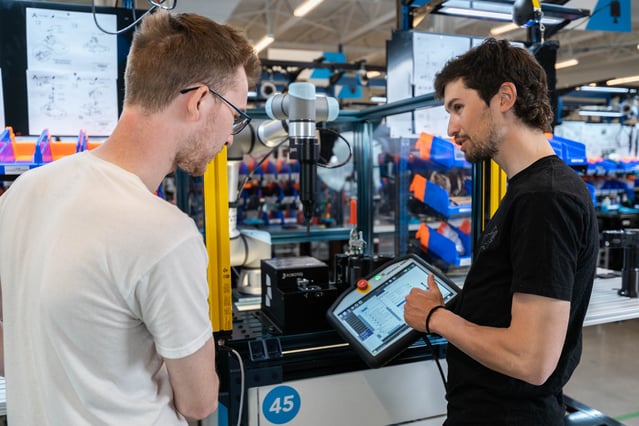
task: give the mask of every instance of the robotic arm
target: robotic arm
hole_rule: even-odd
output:
[[[296,157],[300,165],[300,198],[303,207],[305,220],[308,228],[313,214],[317,169],[317,162],[319,158],[319,142],[316,136],[316,119],[323,121],[333,121],[339,113],[339,104],[335,98],[315,97],[315,87],[309,83],[291,83],[287,94],[278,94],[267,99],[266,112],[273,121],[262,122],[256,128],[250,125],[234,138],[234,142],[227,152],[229,189],[229,222],[231,242],[231,266],[243,266],[238,283],[238,288],[241,292],[249,294],[261,294],[261,279],[260,260],[271,258],[271,240],[269,232],[258,230],[237,230],[237,205],[239,193],[239,168],[244,156],[248,154],[256,155],[272,150],[288,138],[292,157]]]
[[[267,99],[266,112],[271,118],[281,120],[288,119],[288,131],[291,157],[296,157],[300,165],[300,200],[302,204],[305,221],[308,230],[310,226],[310,222],[313,215],[318,161],[320,148],[318,139],[316,137],[316,119],[323,121],[332,121],[337,118],[339,111],[339,105],[337,99],[330,97],[316,97],[314,84],[306,83],[291,83],[287,94],[277,94]]]

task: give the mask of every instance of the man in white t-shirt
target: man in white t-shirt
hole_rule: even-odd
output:
[[[192,219],[177,208],[153,194],[166,175],[178,168],[193,175],[202,175],[211,159],[250,121],[245,112],[249,81],[259,74],[259,62],[250,44],[238,31],[195,14],[177,14],[161,11],[146,15],[134,37],[125,72],[126,91],[123,112],[113,133],[99,148],[61,159],[21,175],[0,199],[0,272],[4,369],[6,373],[8,420],[15,425],[185,425],[189,419],[205,418],[217,409],[219,380],[215,368],[215,348],[209,316],[207,274],[208,259],[203,240]]]

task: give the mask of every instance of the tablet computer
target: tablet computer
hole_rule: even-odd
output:
[[[449,305],[461,291],[457,285],[441,271],[413,253],[393,260],[385,264],[370,275],[358,282],[356,287],[345,291],[332,305],[327,312],[327,320],[371,368],[383,366],[417,340],[422,334],[407,325],[404,320],[404,309],[405,299],[412,287],[428,288],[427,277],[433,275],[444,299],[445,304]]]

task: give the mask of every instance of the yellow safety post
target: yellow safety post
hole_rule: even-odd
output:
[[[203,192],[204,199],[205,241],[209,259],[208,275],[210,316],[214,332],[232,332],[232,292],[230,254],[230,245],[228,199],[227,152],[225,147],[210,163],[204,175]]]
[[[492,160],[490,162],[490,183],[488,187],[489,195],[489,207],[488,214],[490,219],[494,215],[501,201],[505,195],[507,187],[507,181],[505,172]]]

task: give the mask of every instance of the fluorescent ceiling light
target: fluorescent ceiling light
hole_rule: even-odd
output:
[[[578,65],[579,61],[576,59],[571,59],[559,62],[558,61],[555,65],[556,70],[573,66]]]
[[[616,118],[620,118],[624,116],[624,113],[617,111],[610,111],[588,110],[580,110],[578,114],[581,116],[592,116],[603,117]]]
[[[628,93],[630,89],[626,88],[607,87],[603,86],[582,86],[578,88],[579,91],[590,92],[594,92],[615,93]]]
[[[626,77],[613,79],[606,81],[607,86],[608,85],[615,85],[629,83],[635,82],[639,82],[639,75],[634,75],[636,76],[632,76]]]
[[[373,70],[374,71],[367,71],[366,73],[366,77],[369,79],[376,78],[381,76],[381,73],[382,72]]]
[[[484,18],[489,19],[502,20],[507,21],[512,20],[512,14],[505,13],[493,11],[474,9],[467,9],[455,7],[449,7],[445,6],[437,10],[437,12],[442,14],[458,16],[465,17]]]
[[[265,35],[254,47],[256,54],[260,52],[270,45],[274,41],[274,37],[271,35]]]
[[[496,5],[489,2],[473,2],[472,9],[464,6],[461,1],[459,6],[449,5],[454,2],[449,1],[436,10],[436,13],[441,14],[472,18],[480,18],[504,21],[512,21],[513,17],[512,12],[512,4],[505,8],[504,5]],[[541,21],[543,24],[550,25],[556,25],[563,22],[563,20],[558,18],[547,17],[543,16]],[[481,9],[482,3],[487,7],[486,9]]]
[[[495,27],[490,30],[490,33],[495,36],[503,34],[512,31],[516,30],[520,28],[519,26],[513,23],[509,23]]]
[[[304,16],[317,6],[325,0],[306,0],[306,1],[296,8],[293,13],[295,17],[302,17]]]
[[[383,96],[373,96],[370,98],[371,102],[378,103],[385,103],[387,102],[387,98]]]

